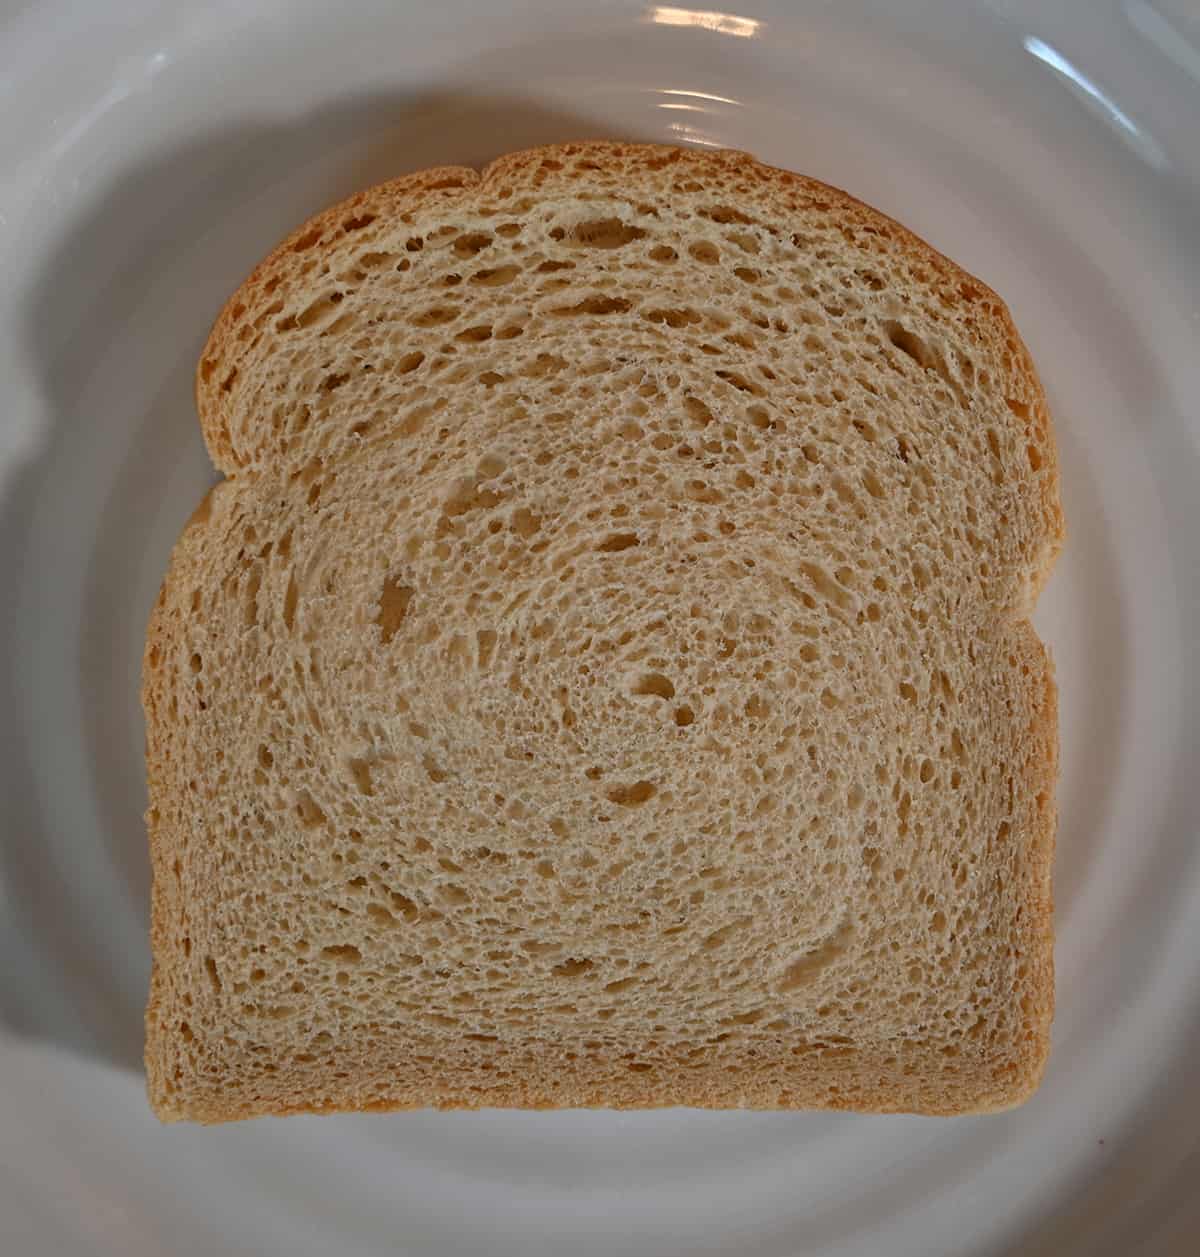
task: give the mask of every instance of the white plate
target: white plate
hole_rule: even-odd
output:
[[[1200,20],[1193,0],[1068,3],[760,4],[737,0],[737,14],[587,1],[504,10],[485,4],[17,0],[0,8],[0,710],[3,831],[0,900],[0,1246],[5,1255],[171,1253],[632,1255],[1193,1254],[1200,1090],[1191,1063],[1200,1040],[1200,868],[1198,864],[1200,421]],[[1058,871],[1059,1003],[1053,1060],[1040,1095],[1014,1114],[953,1121],[798,1114],[428,1114],[267,1121],[228,1129],[157,1128],[145,1105],[137,1066],[148,961],[138,669],[143,625],[175,533],[212,477],[192,413],[189,376],[207,326],[224,297],[278,237],[315,209],[371,181],[432,163],[481,161],[517,146],[588,135],[627,135],[739,146],[844,187],[907,223],[1005,295],[1041,368],[1056,416],[1071,540],[1037,616],[1059,662],[1064,750]]]

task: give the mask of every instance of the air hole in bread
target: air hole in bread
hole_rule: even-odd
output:
[[[370,762],[362,758],[354,758],[349,761],[348,767],[351,777],[358,791],[365,796],[373,796],[375,792],[373,785]]]
[[[846,920],[825,939],[816,946],[793,961],[784,971],[777,988],[782,993],[788,993],[809,984],[818,977],[820,973],[845,953],[854,932],[853,920]]]
[[[852,594],[848,593],[837,580],[818,564],[801,560],[797,565],[798,569],[807,577],[821,598],[841,609],[850,609],[856,604]]]
[[[477,658],[478,668],[482,671],[488,670],[497,644],[497,634],[494,630],[484,629],[477,632]]]
[[[724,495],[704,481],[699,479],[691,479],[685,483],[685,493],[690,500],[712,505],[721,504],[724,500]]]
[[[401,583],[396,577],[388,576],[384,581],[379,600],[379,609],[376,621],[380,628],[382,641],[385,645],[391,642],[407,614],[415,591],[412,587]]]
[[[446,305],[434,305],[427,308],[413,316],[410,320],[413,326],[420,328],[426,328],[444,325],[453,321],[459,317],[461,310],[457,307]]]
[[[682,328],[698,324],[703,321],[703,316],[697,311],[689,307],[681,308],[654,308],[643,311],[643,318],[652,323],[664,324],[673,328]]]
[[[299,590],[294,571],[290,571],[288,583],[286,588],[283,609],[283,619],[285,626],[290,633],[293,629],[299,597]]]
[[[746,377],[743,373],[727,370],[718,370],[715,374],[719,378],[729,383],[735,388],[742,392],[757,396],[765,396],[765,390],[762,385]]]
[[[687,415],[697,428],[703,428],[716,421],[715,416],[709,406],[699,398],[692,395],[686,395],[683,400],[683,407]]]
[[[651,782],[643,780],[631,784],[612,787],[606,791],[606,796],[609,801],[624,807],[638,807],[649,801],[657,792],[656,786]]]
[[[521,267],[514,264],[510,264],[497,267],[481,269],[470,276],[469,282],[473,284],[488,287],[495,287],[502,286],[512,281],[521,271]]]
[[[725,233],[725,238],[734,244],[744,252],[757,255],[760,251],[760,244],[756,237],[748,232],[734,232]]]
[[[770,714],[770,706],[760,694],[753,694],[747,700],[744,706],[745,715],[750,719],[759,721],[766,720]]]
[[[586,976],[594,969],[594,962],[589,959],[568,959],[552,967],[551,972],[555,977],[570,978],[576,978]]]
[[[595,547],[596,552],[608,554],[621,552],[640,545],[640,540],[637,533],[623,532],[609,535]]]
[[[344,298],[344,294],[338,290],[323,295],[312,302],[301,311],[290,319],[282,320],[276,324],[277,330],[304,329],[316,327],[332,319]]]
[[[493,243],[493,238],[490,234],[483,232],[461,234],[454,242],[453,247],[455,254],[461,257],[469,257],[474,256]]]
[[[701,216],[721,225],[733,223],[744,225],[753,225],[755,220],[733,206],[725,205],[698,208],[697,213]]]
[[[512,519],[512,528],[521,538],[527,541],[535,535],[541,528],[541,518],[527,507],[520,507],[514,513]]]
[[[575,224],[566,236],[567,243],[580,247],[604,249],[616,249],[645,237],[646,231],[639,227],[626,223],[616,216],[587,220]]]
[[[593,294],[570,306],[551,307],[550,313],[559,317],[574,317],[586,315],[602,316],[625,313],[630,310],[631,304],[628,300],[620,297],[610,297],[599,294]]]
[[[389,264],[395,259],[396,255],[392,253],[380,251],[368,251],[358,256],[356,260],[358,267],[366,272]]]
[[[456,340],[475,343],[481,343],[491,339],[493,334],[493,328],[491,324],[485,323],[466,328],[456,334]]]
[[[604,991],[611,994],[620,992],[628,989],[638,983],[640,979],[635,976],[631,976],[625,978],[613,980],[604,985]]]
[[[204,967],[210,983],[215,993],[221,993],[223,985],[217,967],[216,963],[213,957],[207,956],[204,961]]]
[[[322,234],[320,228],[313,228],[297,238],[291,245],[291,251],[296,253],[305,251],[317,244],[321,239]]]
[[[243,622],[246,627],[251,627],[258,623],[258,595],[261,587],[262,573],[261,564],[255,563],[250,568],[246,578],[246,584],[244,594],[244,607]]]
[[[948,393],[943,399],[948,402],[952,397],[964,408],[968,406],[967,396],[962,383],[953,374],[947,364],[944,355],[928,342],[896,320],[889,320],[884,323],[884,329],[890,343],[913,360],[924,369],[935,373],[949,386]]]
[[[753,426],[762,431],[768,430],[775,426],[768,411],[762,406],[755,403],[746,408],[746,414]]]
[[[668,677],[660,673],[647,673],[640,677],[633,686],[632,693],[641,696],[652,696],[666,700],[673,698],[676,692],[674,685]]]
[[[876,430],[870,423],[865,420],[856,418],[852,422],[852,426],[859,435],[869,442],[875,442],[877,438]]]
[[[307,829],[314,829],[325,823],[327,818],[325,812],[307,791],[301,791],[297,799],[295,810],[303,827]]]
[[[743,917],[730,922],[707,935],[702,944],[705,950],[713,950],[722,946],[737,933],[746,928],[751,922],[751,918]]]
[[[366,909],[368,916],[377,924],[389,929],[399,928],[402,923],[388,908],[381,904],[375,903],[369,903]]]

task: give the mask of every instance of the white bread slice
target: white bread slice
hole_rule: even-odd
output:
[[[161,1118],[212,1122],[267,1114],[437,1106],[754,1106],[958,1113],[1006,1108],[1031,1094],[1046,1058],[1053,997],[1051,864],[1055,821],[1056,703],[1051,667],[1027,617],[1062,540],[1056,453],[1036,372],[999,297],[894,222],[838,191],[734,153],[591,142],[513,154],[485,169],[434,169],[371,189],[311,220],[258,267],[220,315],[199,365],[197,399],[207,447],[224,476],[181,535],[149,628],[144,667],[155,955],[145,1049],[151,1099]]]

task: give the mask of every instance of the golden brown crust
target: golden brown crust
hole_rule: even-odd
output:
[[[178,825],[162,816],[169,806],[186,809],[185,785],[171,761],[172,697],[155,660],[175,652],[186,613],[180,573],[200,567],[214,545],[209,528],[223,526],[226,486],[218,486],[185,527],[148,628],[142,693],[148,725],[147,759],[152,809],[147,813],[154,877],[152,928],[154,967],[147,1017],[146,1065],[151,1098],[161,1118],[217,1122],[266,1114],[443,1107],[521,1106],[841,1108],[878,1112],[956,1113],[993,1111],[1019,1103],[1035,1089],[1045,1065],[1053,1006],[1053,909],[1051,875],[1056,818],[1053,795],[1057,769],[1057,706],[1052,669],[1045,650],[1023,617],[1012,623],[1017,652],[1028,668],[1034,753],[1021,791],[1034,809],[1022,941],[1025,968],[1016,981],[1014,1000],[1023,1004],[1027,1027],[1020,1056],[987,1080],[969,1076],[956,1081],[907,1069],[902,1055],[872,1061],[857,1055],[840,1065],[835,1055],[759,1062],[734,1074],[725,1066],[632,1073],[616,1062],[572,1062],[533,1050],[520,1064],[521,1082],[457,1091],[452,1072],[439,1066],[403,1086],[364,1095],[353,1072],[343,1081],[297,1075],[293,1089],[264,1087],[260,1096],[201,1088],[189,1099],[179,1095],[170,1075],[179,1068],[171,1041],[179,997],[174,981],[179,958],[174,923],[187,914],[189,897],[202,890],[179,879]],[[204,436],[215,465],[234,481],[260,473],[255,451],[237,429],[239,375],[254,343],[252,316],[269,320],[283,308],[278,298],[332,239],[372,215],[400,217],[517,182],[535,191],[556,178],[555,164],[583,157],[600,167],[672,164],[702,177],[715,171],[737,174],[785,204],[825,207],[850,224],[879,235],[914,265],[924,267],[998,329],[1008,348],[1010,375],[999,386],[1026,410],[1029,442],[1046,474],[1040,478],[1045,543],[1018,618],[1028,614],[1064,539],[1056,452],[1044,392],[1006,306],[996,294],[905,228],[845,193],[811,179],[762,165],[745,153],[680,150],[665,146],[591,142],[547,147],[504,156],[481,172],[450,166],[403,177],[353,196],[301,225],[255,269],[217,317],[197,370],[196,401]]]

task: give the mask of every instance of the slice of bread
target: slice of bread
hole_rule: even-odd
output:
[[[145,657],[154,963],[145,1049],[151,1100],[160,1117],[211,1122],[264,1114],[425,1106],[820,1107],[950,1114],[1006,1108],[1030,1095],[1045,1063],[1052,1006],[1052,908],[1056,703],[1050,665],[1027,617],[1062,540],[1055,446],[1036,373],[999,297],[894,222],[838,191],[735,153],[589,142],[518,153],[477,171],[441,168],[370,189],[300,227],[250,276],[218,318],[197,372],[200,423],[222,480],[185,527],[151,620]]]

